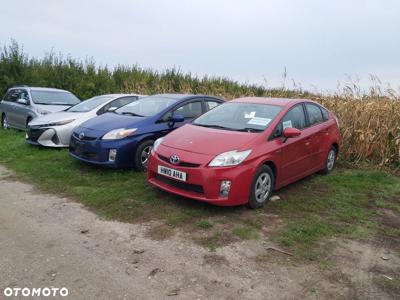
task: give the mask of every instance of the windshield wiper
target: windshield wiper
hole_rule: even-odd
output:
[[[242,128],[240,129],[236,129],[236,131],[245,132],[260,132],[265,131],[261,129],[251,128]]]
[[[227,130],[235,131],[237,129],[232,128],[219,125],[203,124],[201,124],[193,123],[193,125],[204,127],[211,128]]]
[[[122,115],[128,115],[140,117],[145,117],[143,115],[135,114],[137,113],[127,112],[121,112]]]

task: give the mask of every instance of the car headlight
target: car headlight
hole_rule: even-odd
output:
[[[159,138],[154,142],[152,150],[155,152],[158,148],[159,146],[162,142],[164,138],[165,137],[160,137],[162,138]]]
[[[239,152],[236,150],[225,152],[218,155],[209,163],[209,166],[213,167],[228,166],[234,166],[239,164],[245,160],[249,155],[250,155],[251,151],[251,149]]]
[[[38,113],[44,115],[51,113],[51,111],[46,110],[39,108],[37,108],[36,111]]]
[[[137,129],[137,128],[128,129],[122,128],[119,129],[111,130],[102,137],[102,140],[112,140],[121,139],[133,135]]]
[[[68,119],[70,120],[66,120],[52,123],[47,124],[47,126],[60,126],[68,124],[76,120],[74,119]]]

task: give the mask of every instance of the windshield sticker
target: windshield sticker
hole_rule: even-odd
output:
[[[282,123],[283,127],[283,129],[288,128],[292,128],[293,126],[292,125],[292,121],[290,120],[288,121],[286,121]]]
[[[250,119],[255,117],[256,113],[255,111],[249,113],[245,112],[244,117],[246,119]]]
[[[255,125],[263,126],[267,126],[271,120],[272,119],[267,118],[257,117],[253,117],[252,119],[248,121],[248,124]]]

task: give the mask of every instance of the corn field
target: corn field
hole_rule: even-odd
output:
[[[356,163],[367,162],[380,166],[400,167],[400,97],[390,88],[382,89],[377,79],[373,77],[371,89],[363,93],[355,84],[346,86],[334,95],[326,95],[319,93],[310,93],[297,88],[289,89],[284,87],[277,89],[271,89],[258,85],[242,84],[226,78],[210,77],[200,77],[190,74],[185,74],[177,69],[171,69],[160,72],[148,69],[143,69],[137,66],[118,66],[112,70],[106,67],[96,66],[93,60],[83,62],[69,57],[65,57],[51,53],[41,59],[29,58],[17,42],[12,41],[10,45],[0,49],[0,91],[3,95],[10,86],[18,84],[59,88],[70,90],[82,99],[105,93],[130,92],[143,94],[166,93],[187,93],[208,94],[222,97],[228,100],[233,98],[245,96],[284,97],[307,98],[317,101],[333,112],[338,118],[342,136],[340,154],[342,159]]]

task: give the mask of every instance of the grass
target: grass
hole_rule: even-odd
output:
[[[0,130],[0,163],[14,171],[17,177],[32,183],[43,191],[55,193],[70,197],[82,203],[106,219],[114,219],[127,222],[158,221],[159,227],[151,231],[148,235],[161,239],[172,236],[177,229],[181,230],[198,243],[212,250],[230,243],[241,240],[271,238],[282,246],[294,253],[296,257],[304,259],[316,259],[323,250],[322,241],[339,237],[354,239],[369,239],[376,231],[388,236],[396,236],[399,232],[397,224],[382,220],[382,211],[388,210],[394,214],[394,223],[400,212],[400,178],[381,171],[352,169],[341,166],[328,176],[314,175],[277,192],[280,196],[281,200],[270,203],[260,210],[250,210],[244,207],[217,207],[162,192],[147,185],[145,175],[138,172],[106,169],[83,164],[69,157],[67,150],[47,149],[27,145],[24,140],[24,133]],[[265,233],[265,229],[276,228]]]

